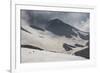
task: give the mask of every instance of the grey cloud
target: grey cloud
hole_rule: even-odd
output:
[[[89,22],[87,23],[87,22],[89,19],[89,13],[74,12],[60,12],[52,11],[54,12],[50,11],[44,11],[30,10],[21,10],[21,18],[25,20],[31,25],[33,25],[38,26],[43,28],[47,25],[48,21],[52,20],[53,19],[57,18],[68,24],[69,24],[81,30],[81,28],[83,25],[82,21],[83,23],[84,21],[84,25],[85,27],[85,21],[86,23],[87,24],[89,24]],[[84,28],[86,29],[90,26],[88,25],[86,25],[87,27]],[[82,29],[83,31],[83,28]]]

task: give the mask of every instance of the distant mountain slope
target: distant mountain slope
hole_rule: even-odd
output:
[[[67,24],[62,21],[58,19],[53,19],[55,20],[51,20],[48,22],[48,26],[45,28],[49,31],[50,31],[55,34],[61,36],[66,36],[67,38],[71,38],[73,36],[77,37],[79,34],[80,38],[81,38],[85,40],[88,40],[88,35],[89,37],[88,33],[80,31],[81,30],[75,29],[77,28],[70,26],[72,25]],[[85,35],[83,34],[85,33]]]

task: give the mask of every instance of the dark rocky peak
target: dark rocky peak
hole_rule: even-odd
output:
[[[65,36],[69,38],[70,38],[74,35],[75,36],[77,36],[77,33],[74,32],[73,29],[77,31],[78,31],[78,30],[70,25],[65,23],[62,21],[58,19],[53,19],[55,20],[51,20],[48,22],[48,26],[45,28],[49,31],[50,31],[55,34],[61,36]]]

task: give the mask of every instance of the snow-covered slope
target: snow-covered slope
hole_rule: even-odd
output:
[[[75,36],[70,37],[72,38],[68,38],[65,36],[58,36],[47,30],[43,31],[42,31],[35,29],[34,29],[27,25],[22,25],[21,27],[30,32],[30,33],[27,32],[23,30],[21,30],[21,36],[22,34],[21,39],[21,44],[25,44],[29,45],[27,44],[40,47],[45,49],[46,50],[53,51],[62,52],[66,52],[62,45],[65,43],[69,45],[71,45],[75,46],[73,49],[73,50],[67,52],[75,53],[73,52],[80,50],[81,50],[87,47],[87,46],[84,45],[89,41],[87,40],[85,40],[81,38],[80,37],[79,35]],[[79,44],[84,46],[82,47],[76,47],[75,44]],[[76,34],[80,33],[78,30],[78,32],[73,29],[73,30]],[[84,34],[86,34],[85,32]]]
[[[21,62],[21,63],[25,63],[34,62],[42,62],[55,61],[67,61],[80,60],[84,60],[86,59],[78,56],[77,56],[66,54],[61,53],[57,53],[46,51],[42,51],[33,49],[25,48],[21,48],[22,52],[21,59],[22,57]]]
[[[89,46],[85,44],[90,40],[87,39],[88,35],[88,33],[84,32],[78,30],[73,27],[70,26],[66,24],[61,21],[56,19],[56,20],[51,21],[49,25],[44,30],[40,30],[43,28],[38,28],[32,27],[26,24],[22,24],[21,27],[21,44],[22,46],[24,45],[34,46],[39,48],[43,49],[42,53],[40,50],[34,50],[35,48],[32,49],[36,52],[35,56],[34,54],[30,54],[32,55],[29,57],[27,56],[25,52],[29,52],[27,51],[31,49],[29,49],[24,47],[23,49],[23,46],[21,49],[22,61],[23,63],[25,59],[26,62],[26,58],[30,58],[32,59],[27,61],[32,61],[30,60],[34,61],[37,60],[35,61],[39,60],[40,62],[42,57],[44,56],[44,58],[42,60],[46,60],[44,61],[51,59],[52,57],[52,61],[53,59],[55,60],[59,60],[56,58],[54,58],[58,56],[56,55],[60,55],[62,56],[57,58],[59,58],[60,61],[60,59],[63,60],[63,59],[66,60],[77,60],[82,58],[74,56],[73,56],[75,53],[88,47]],[[54,24],[59,24],[58,26]],[[39,54],[36,56],[37,52]],[[67,25],[67,27],[65,26]],[[50,55],[51,53],[51,56]]]

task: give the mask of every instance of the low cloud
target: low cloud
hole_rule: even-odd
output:
[[[40,27],[45,28],[46,24],[47,26],[48,21],[52,20],[53,19],[57,18],[68,24],[77,28],[83,31],[84,31],[88,32],[89,30],[89,13],[74,12],[58,12],[54,11],[56,12],[52,11],[54,12],[50,11],[44,11],[30,10],[21,10],[21,19],[25,20],[29,25],[34,25]]]

